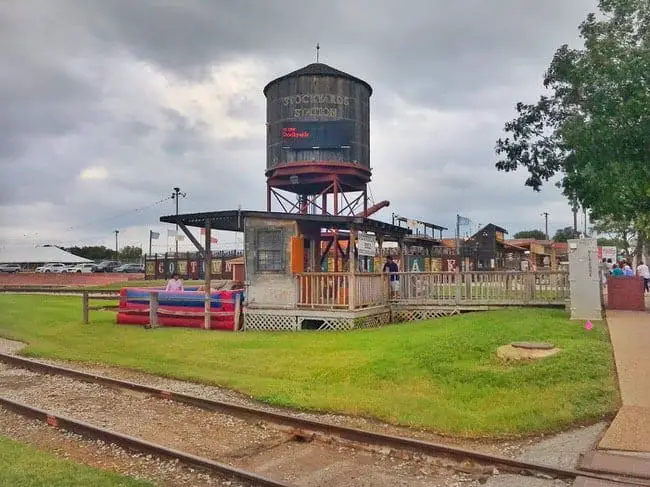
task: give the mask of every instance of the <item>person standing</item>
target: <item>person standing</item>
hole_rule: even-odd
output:
[[[174,273],[167,283],[165,291],[170,292],[179,292],[177,291],[184,292],[184,287],[183,282],[178,273]]]
[[[644,282],[644,292],[650,292],[650,270],[648,266],[643,261],[639,261],[639,265],[637,267],[636,271],[638,276],[642,277]]]
[[[392,256],[388,255],[385,263],[382,272],[386,273],[386,272],[390,273],[389,281],[390,283],[390,292],[391,298],[395,297],[399,291],[399,275],[395,273],[399,272],[398,266],[393,260]]]

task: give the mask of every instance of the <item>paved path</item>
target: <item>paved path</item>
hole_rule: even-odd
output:
[[[613,347],[617,373],[622,399],[622,407],[598,446],[603,449],[642,452],[650,452],[650,312],[607,310],[606,314]]]

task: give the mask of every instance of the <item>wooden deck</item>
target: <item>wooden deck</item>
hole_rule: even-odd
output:
[[[297,308],[302,309],[354,310],[369,307],[390,305],[407,306],[450,306],[471,308],[509,306],[534,306],[547,305],[564,306],[569,296],[569,280],[567,271],[538,271],[534,272],[401,272],[393,274],[361,273],[304,273],[296,275]],[[389,284],[391,279],[397,279],[400,287],[393,293]]]

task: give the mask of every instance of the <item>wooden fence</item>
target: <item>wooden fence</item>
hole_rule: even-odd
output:
[[[355,309],[389,304],[486,306],[491,305],[564,305],[569,296],[568,271],[548,271],[526,272],[511,271],[498,272],[475,272],[400,272],[392,274],[364,273],[297,273],[297,303],[299,308],[328,309]],[[389,279],[396,279],[399,284],[393,291],[389,286]]]

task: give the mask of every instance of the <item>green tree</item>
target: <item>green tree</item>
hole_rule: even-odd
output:
[[[65,249],[69,252],[80,257],[83,257],[95,261],[99,261],[108,259],[112,259],[114,256],[114,251],[104,246],[85,246],[81,247],[75,246]]]
[[[633,253],[639,259],[643,258],[643,251],[644,247],[650,240],[650,215],[641,216],[634,221],[624,220],[619,218],[607,217],[592,221],[593,226],[592,231],[609,236],[611,241],[616,242],[611,244],[622,250],[626,258],[631,258]]]
[[[546,235],[544,231],[538,230],[527,230],[523,231],[520,231],[514,234],[513,238],[518,239],[527,239],[546,240]]]
[[[136,261],[142,257],[142,250],[140,247],[132,246],[125,246],[120,250],[119,255],[119,259],[126,261]]]
[[[650,213],[650,78],[650,2],[646,0],[600,0],[598,5],[601,15],[589,14],[578,30],[585,45],[580,49],[571,49],[565,44],[557,50],[544,79],[544,87],[550,91],[549,96],[541,96],[536,104],[517,103],[517,117],[504,125],[508,137],[497,141],[496,152],[501,158],[496,164],[497,169],[505,172],[517,170],[521,166],[528,170],[529,176],[525,184],[538,192],[543,184],[556,177],[560,179],[557,184],[573,204],[578,203],[589,209],[595,218],[615,216],[625,221],[635,221]]]
[[[557,242],[566,242],[570,239],[579,238],[580,232],[575,231],[573,227],[569,226],[561,229],[558,229],[552,239]]]
[[[597,245],[603,247],[608,246],[613,247],[617,247],[617,249],[621,249],[623,248],[619,239],[613,238],[606,238],[600,237],[602,238],[597,238]]]

